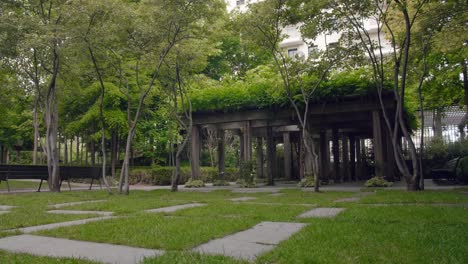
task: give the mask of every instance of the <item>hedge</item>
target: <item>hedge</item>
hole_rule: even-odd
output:
[[[130,170],[129,181],[130,184],[163,185],[170,185],[171,183],[173,168],[169,167],[154,166],[152,167],[141,167],[135,168]],[[210,182],[210,183],[218,179],[218,169],[211,167],[201,167],[200,171],[201,173],[200,178],[204,183]],[[187,182],[191,176],[191,172],[190,167],[186,166],[181,168],[181,178],[180,182],[183,183]],[[233,168],[226,168],[225,176],[225,180],[234,181],[237,177],[237,169]]]

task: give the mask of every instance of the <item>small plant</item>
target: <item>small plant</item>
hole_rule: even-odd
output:
[[[239,178],[237,182],[241,187],[248,188],[252,188],[256,187],[256,182],[254,170],[254,162],[252,161],[244,161],[240,163],[239,174]]]
[[[190,180],[186,182],[185,185],[186,188],[198,188],[205,187],[205,185],[203,181],[201,180]]]
[[[381,177],[374,177],[365,182],[365,184],[366,187],[391,187],[393,184],[393,182],[390,182]]]
[[[224,180],[217,180],[213,182],[213,186],[228,186],[230,185],[229,182],[228,182]]]
[[[301,180],[298,184],[299,187],[314,187],[315,185],[315,177],[313,176],[308,176],[301,179]]]

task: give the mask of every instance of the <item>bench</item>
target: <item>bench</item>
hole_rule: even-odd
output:
[[[43,182],[48,180],[48,166],[20,165],[0,165],[0,183],[5,180],[7,187],[9,193],[10,191],[10,186],[8,180],[12,179],[31,180],[41,180],[37,191],[40,192]],[[69,188],[71,191],[70,179],[91,179],[91,183],[89,189],[91,190],[94,180],[99,180],[100,187],[102,188],[100,179],[102,174],[101,173],[101,168],[97,167],[64,166],[60,166],[60,187],[63,181],[67,180]]]
[[[456,181],[457,175],[457,168],[459,164],[460,158],[456,158],[451,160],[450,160],[445,163],[442,168],[436,169],[432,169],[431,172],[431,176],[434,182],[437,182],[441,180],[441,179],[445,179],[449,181]]]

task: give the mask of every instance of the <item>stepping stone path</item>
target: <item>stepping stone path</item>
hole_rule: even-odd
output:
[[[223,255],[246,260],[253,260],[258,256],[263,253],[271,250],[275,247],[282,241],[287,239],[292,235],[302,229],[307,224],[299,223],[265,222],[263,222],[250,229],[233,234],[220,239],[216,239],[201,245],[193,249],[193,251],[200,253],[216,255]]]
[[[241,197],[237,198],[229,199],[231,201],[236,202],[247,201],[257,199],[256,197]]]
[[[361,200],[363,198],[361,197],[350,197],[348,198],[344,198],[333,201],[336,203],[343,202],[356,202]]]
[[[69,214],[74,215],[91,214],[95,214],[105,216],[109,216],[113,214],[113,212],[99,211],[90,211],[72,210],[49,210],[48,213],[59,214]]]
[[[302,214],[297,217],[302,218],[333,218],[337,216],[340,213],[346,209],[344,208],[316,208]]]
[[[207,204],[193,203],[192,204],[188,204],[172,206],[168,207],[159,208],[155,209],[145,210],[145,212],[154,213],[169,213],[184,209],[197,207],[204,206]]]
[[[38,231],[47,230],[53,229],[61,227],[66,227],[71,226],[80,225],[92,222],[100,221],[110,219],[116,218],[118,217],[110,216],[103,216],[101,217],[91,218],[79,220],[64,222],[48,224],[44,225],[34,226],[9,230],[13,231],[17,230],[23,233],[30,233]]]
[[[66,207],[85,204],[91,203],[95,203],[104,202],[107,200],[90,200],[90,201],[72,202],[68,203],[64,203],[52,205],[49,206],[52,208],[57,208],[55,209]]]
[[[264,188],[238,188],[240,189],[236,189],[232,190],[232,192],[237,193],[276,193],[280,191],[280,189]]]
[[[17,206],[10,206],[0,205],[0,215],[9,213],[11,209],[15,208]]]
[[[116,245],[79,241],[29,235],[19,235],[0,239],[0,249],[18,253],[24,253],[42,256],[59,257],[69,257],[85,259],[104,263],[121,264],[135,264],[141,261],[146,257],[158,256],[164,254],[164,251]]]
[[[284,193],[274,193],[267,196],[271,196],[276,197],[284,195]]]

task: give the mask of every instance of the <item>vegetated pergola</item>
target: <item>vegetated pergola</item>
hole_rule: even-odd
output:
[[[313,137],[319,157],[319,172],[321,180],[326,182],[330,180],[336,182],[351,181],[367,179],[370,172],[366,172],[365,161],[365,139],[372,139],[375,175],[383,177],[389,180],[394,180],[396,173],[391,138],[386,127],[380,100],[377,95],[349,95],[316,99],[311,104],[309,119],[308,123],[314,132]],[[310,171],[309,166],[311,157],[307,157],[303,148],[297,115],[293,108],[272,108],[268,109],[243,109],[228,112],[218,111],[195,111],[192,116],[193,120],[192,135],[190,150],[191,155],[192,177],[198,179],[200,174],[200,158],[202,134],[201,129],[210,129],[216,131],[218,142],[218,155],[219,179],[224,179],[225,161],[224,134],[226,130],[231,130],[240,137],[240,151],[242,160],[248,161],[253,159],[253,146],[256,145],[257,177],[265,176],[269,184],[273,184],[280,173],[276,155],[277,144],[283,144],[284,152],[284,179],[295,179],[294,175],[304,176],[304,171]],[[390,114],[394,111],[395,103],[393,94],[385,93],[382,97],[382,102]],[[266,145],[266,156],[263,152],[264,141]],[[266,168],[263,164],[266,159]]]

